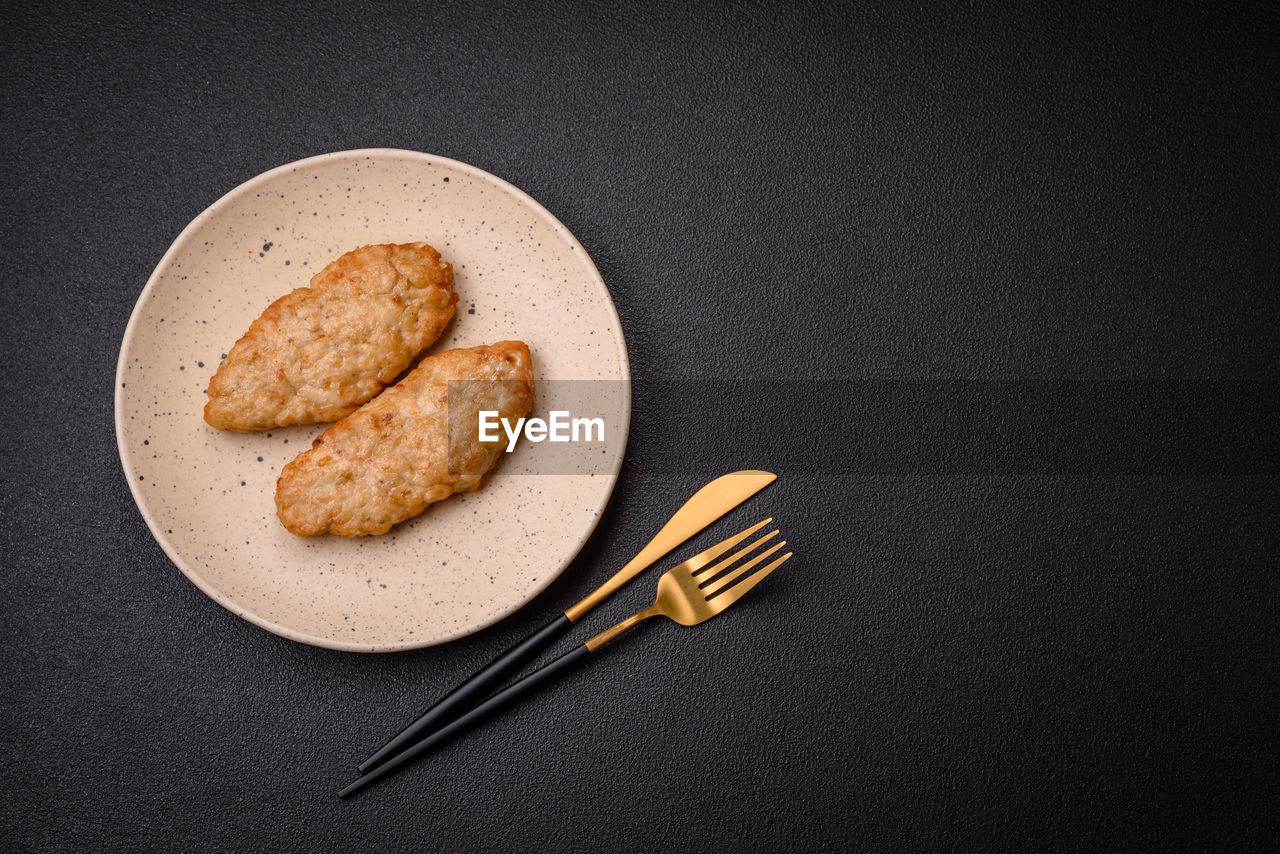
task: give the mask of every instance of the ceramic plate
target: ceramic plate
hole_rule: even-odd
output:
[[[168,556],[197,586],[229,610],[271,631],[298,641],[352,652],[404,650],[444,642],[481,629],[516,610],[548,585],[576,555],[605,509],[622,461],[630,415],[629,370],[623,333],[610,296],[592,261],[570,232],[537,202],[510,184],[467,164],[416,152],[376,149],[322,155],[276,168],[236,188],[197,217],[170,246],[143,290],[125,332],[118,363],[115,403],[116,438],[130,489],[151,531]],[[591,464],[543,466],[545,445],[522,443],[502,461],[477,492],[454,496],[382,536],[349,541],[333,536],[299,538],[285,531],[274,514],[274,485],[282,466],[308,447],[326,425],[297,426],[255,434],[226,434],[203,423],[204,389],[224,354],[269,303],[298,286],[345,251],[366,244],[426,240],[453,264],[459,301],[455,320],[428,353],[509,339],[525,340],[533,352],[538,394],[536,414],[545,414],[584,387],[609,428],[604,441],[589,449]]]

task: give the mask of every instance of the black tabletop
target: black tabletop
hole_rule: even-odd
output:
[[[1104,13],[1068,4],[496,4],[321,2],[268,4],[20,3],[1,12],[5,247],[0,610],[1,836],[5,850],[1097,850],[1273,850],[1280,844],[1278,759],[1278,285],[1276,15],[1263,9],[1195,13],[1129,3]],[[368,656],[313,648],[272,635],[218,607],[168,562],[133,503],[117,456],[112,417],[115,360],[134,301],[171,240],[208,204],[260,171],[313,154],[366,147],[422,150],[472,163],[522,187],[570,227],[598,265],[622,317],[634,378],[634,414],[626,459],[607,514],[583,553],[547,591],[515,615],[469,638],[417,652]],[[444,689],[579,598],[637,550],[681,500],[714,474],[745,467],[775,470],[780,480],[681,555],[765,511],[779,519],[797,556],[740,606],[698,629],[652,624],[501,719],[349,802],[335,798],[361,756]],[[595,627],[648,603],[650,574],[593,614]]]

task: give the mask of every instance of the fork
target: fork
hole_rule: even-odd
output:
[[[660,578],[654,604],[627,618],[499,692],[469,712],[358,778],[340,791],[339,796],[344,798],[379,778],[403,766],[418,756],[474,726],[482,720],[512,704],[586,659],[593,653],[645,620],[662,615],[684,626],[697,625],[726,610],[792,555],[790,551],[760,568],[762,563],[787,545],[784,539],[746,560],[742,560],[779,534],[776,529],[714,564],[715,560],[772,521],[768,518],[672,568]]]

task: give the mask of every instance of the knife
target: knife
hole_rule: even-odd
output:
[[[641,551],[608,580],[548,624],[517,643],[467,679],[403,728],[399,733],[358,766],[361,773],[368,771],[450,722],[478,703],[509,676],[568,630],[571,625],[655,562],[775,480],[776,474],[757,470],[745,470],[722,475],[698,490],[672,517]]]

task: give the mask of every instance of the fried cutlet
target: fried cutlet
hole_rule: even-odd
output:
[[[403,379],[357,411],[330,427],[312,446],[284,468],[278,480],[275,499],[279,518],[289,531],[302,536],[330,532],[347,537],[380,534],[456,492],[474,490],[504,451],[505,442],[479,442],[478,414],[483,410],[497,411],[499,417],[513,422],[532,411],[534,388],[530,350],[523,342],[505,341],[493,345],[447,351],[427,357]]]
[[[309,287],[300,288],[273,302],[250,326],[247,333],[235,343],[209,383],[204,419],[211,425],[223,430],[253,431],[294,424],[334,421],[355,411],[404,371],[416,356],[437,339],[454,314],[457,297],[452,289],[453,269],[429,244],[420,243],[368,245],[346,253],[312,277]]]

